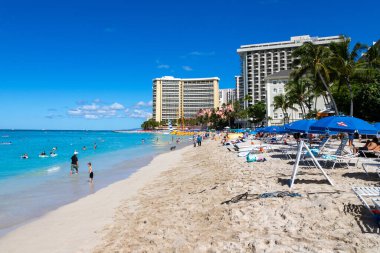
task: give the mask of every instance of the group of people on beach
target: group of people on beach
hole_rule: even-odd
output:
[[[202,140],[203,139],[201,135],[198,134],[197,137],[195,134],[193,137],[193,143],[194,147],[198,146],[196,145],[201,146]]]
[[[79,172],[79,160],[77,156],[78,152],[76,151],[74,151],[74,153],[71,158],[71,169],[70,174],[78,174]],[[88,165],[89,181],[91,183],[93,183],[93,179],[94,175],[91,161],[86,164]]]

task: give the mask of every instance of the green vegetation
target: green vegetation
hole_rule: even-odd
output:
[[[317,97],[322,96],[326,104],[330,104],[335,113],[349,115],[358,117],[368,121],[380,121],[380,42],[370,48],[357,42],[351,49],[349,38],[342,38],[344,42],[336,43],[331,43],[328,47],[314,44],[309,42],[298,48],[293,52],[294,62],[294,69],[291,74],[291,80],[285,87],[286,94],[274,97],[274,108],[282,110],[285,116],[286,109],[291,108],[296,104],[300,107],[304,117],[315,117],[316,112],[315,103]]]
[[[150,119],[142,123],[141,128],[145,130],[152,130],[159,126],[159,122],[156,122],[154,119]]]

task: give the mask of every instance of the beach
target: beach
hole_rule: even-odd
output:
[[[326,170],[336,186],[330,186],[318,169],[312,168],[301,168],[291,192],[301,194],[294,196],[260,198],[259,194],[290,190],[288,184],[293,167],[288,160],[283,160],[279,154],[268,153],[266,162],[246,163],[244,158],[238,158],[235,152],[230,152],[217,141],[204,141],[201,147],[189,147],[159,155],[152,160],[150,164],[140,169],[127,179],[113,184],[75,202],[59,208],[36,220],[17,229],[0,239],[0,252],[258,252],[378,252],[380,244],[379,230],[370,214],[366,210],[351,190],[351,186],[379,186],[379,180],[372,172],[368,178],[362,169],[355,168],[339,168]],[[237,201],[228,202],[233,198],[247,192],[247,196]]]

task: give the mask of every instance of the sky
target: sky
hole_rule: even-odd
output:
[[[152,79],[164,76],[174,76],[180,78],[220,77],[220,88],[234,88],[234,75],[240,75],[240,60],[236,51],[241,45],[289,40],[291,36],[305,35],[320,36],[347,35],[354,41],[370,45],[380,38],[378,14],[380,1],[374,0],[355,1],[351,0],[322,0],[316,1],[294,0],[186,0],[179,1],[149,0],[67,0],[63,1],[39,0],[0,0],[0,129],[50,129],[111,130],[136,128],[152,114]]]

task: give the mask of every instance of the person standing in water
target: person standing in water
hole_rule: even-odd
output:
[[[76,174],[78,174],[78,170],[79,166],[77,154],[79,153],[76,150],[71,158],[71,173],[72,175],[75,171]]]
[[[93,171],[91,162],[88,162],[88,166],[89,180],[90,183],[93,183]]]

